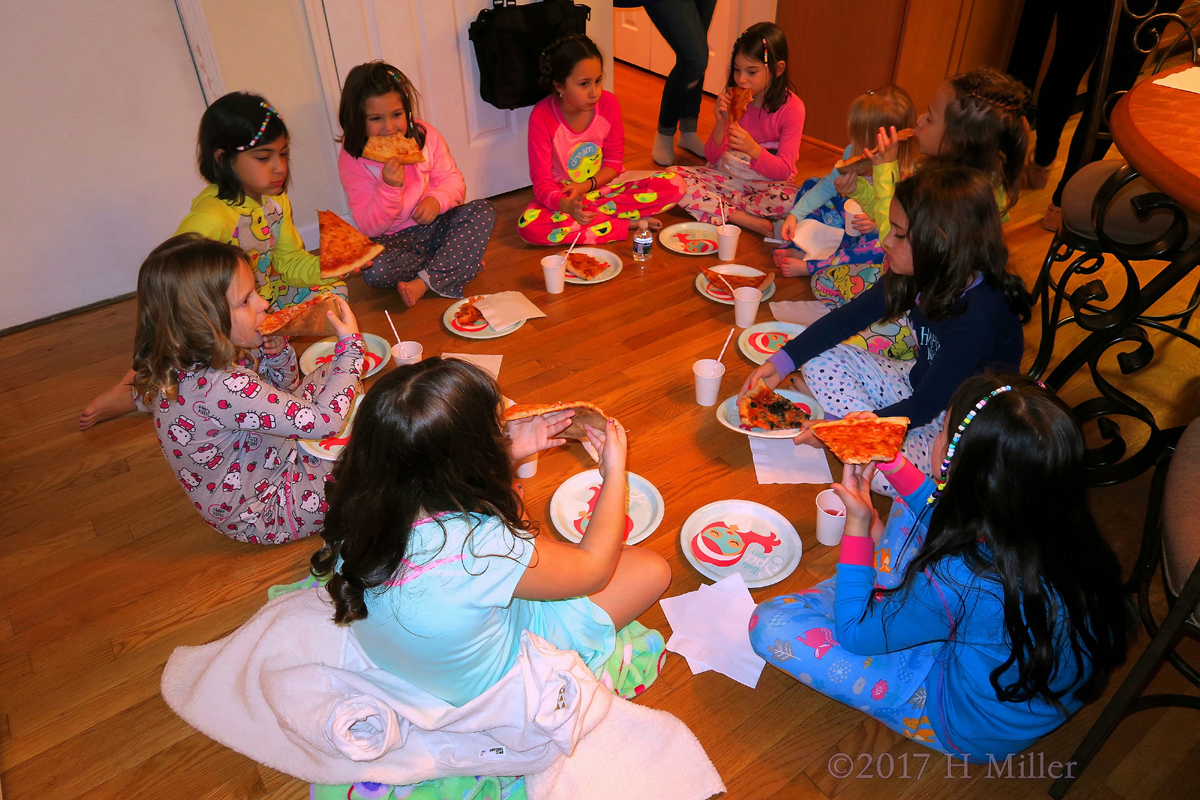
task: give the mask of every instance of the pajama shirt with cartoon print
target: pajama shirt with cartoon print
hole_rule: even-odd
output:
[[[297,439],[321,439],[340,432],[358,394],[365,352],[362,337],[355,335],[338,341],[333,360],[302,379],[292,346],[271,357],[258,351],[258,371],[241,365],[227,370],[207,369],[181,373],[176,398],[160,397],[140,407],[153,413],[157,438],[172,472],[206,522],[219,532],[238,541],[275,545],[320,533],[326,511],[325,484],[333,463],[302,452]]]

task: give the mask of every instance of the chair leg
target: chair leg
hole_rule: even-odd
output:
[[[1136,594],[1141,588],[1144,579],[1148,584],[1161,556],[1161,533],[1160,529],[1161,507],[1169,461],[1160,459],[1153,473],[1140,551],[1130,578],[1124,585],[1124,589],[1127,594]]]
[[[1200,563],[1198,563],[1159,630],[1072,756],[1071,760],[1077,767],[1072,778],[1060,778],[1051,787],[1048,794],[1056,800],[1062,799],[1130,709],[1173,644],[1184,621],[1200,601]]]
[[[1200,283],[1199,281],[1190,299],[1187,307],[1192,310],[1182,317],[1179,327],[1183,330],[1187,329],[1195,312],[1198,300],[1200,300]]]

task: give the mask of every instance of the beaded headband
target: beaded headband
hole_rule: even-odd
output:
[[[768,57],[769,51],[765,37],[763,37],[762,41],[764,53],[763,54],[763,60],[764,66],[769,66]]]
[[[947,476],[950,464],[962,435],[967,426],[975,419],[977,415],[992,399],[1001,394],[1012,390],[1012,385],[1006,385],[996,389],[975,404],[974,408],[970,411],[958,426],[952,438],[947,447],[946,455],[941,465],[939,478],[937,482],[937,488],[927,502],[931,505],[945,488],[947,481]]]
[[[256,146],[266,129],[272,116],[279,117],[274,108],[265,102],[260,102],[260,106],[266,110],[266,114],[262,123],[257,132],[247,145],[235,147],[236,151],[244,151]]]

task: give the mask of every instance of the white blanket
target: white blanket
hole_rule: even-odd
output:
[[[365,781],[401,786],[452,775],[525,775],[530,800],[576,800],[655,797],[664,800],[703,800],[725,789],[699,743],[683,723],[668,713],[637,706],[613,695],[601,685],[574,651],[561,651],[535,635],[524,631],[517,664],[497,685],[459,709],[372,665],[350,630],[332,623],[332,604],[322,588],[292,592],[270,602],[230,636],[204,646],[177,648],[164,670],[161,694],[174,711],[204,734],[259,762],[314,784],[342,784]]]

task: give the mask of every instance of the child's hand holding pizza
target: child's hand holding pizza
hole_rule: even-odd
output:
[[[556,437],[571,425],[571,418],[576,414],[575,410],[563,411],[523,418],[506,422],[505,431],[509,439],[510,454],[514,461],[521,461],[538,452],[566,444],[566,440]]]
[[[382,180],[388,185],[397,188],[403,188],[405,184],[405,165],[398,156],[390,159],[385,163],[381,175]]]
[[[272,335],[265,335],[263,339],[262,349],[265,355],[270,356],[277,355],[285,350],[288,345],[288,339],[286,336]]]
[[[832,489],[845,506],[847,518],[844,535],[865,536],[874,535],[874,529],[879,520],[870,495],[871,479],[875,470],[875,463],[870,463],[866,465],[844,464],[842,482],[832,484]]]
[[[730,149],[742,152],[749,156],[752,161],[757,159],[761,153],[763,149],[753,138],[750,134],[743,129],[738,123],[733,123],[729,126],[728,135],[728,144]]]
[[[852,194],[856,188],[858,175],[853,171],[841,173],[835,178],[834,183],[835,189],[843,196],[848,196]]]
[[[714,114],[717,125],[728,125],[730,120],[731,96],[727,89],[718,95],[714,111]]]
[[[867,151],[872,165],[879,165],[898,161],[898,150],[901,139],[894,125],[889,130],[881,127],[877,133],[877,146],[872,150]]]
[[[416,222],[423,225],[431,223],[440,214],[440,206],[437,200],[427,196],[420,201],[412,213],[411,217]]]
[[[335,295],[337,307],[337,315],[331,310],[326,312],[327,317],[334,328],[339,340],[355,335],[359,335],[360,331],[357,320],[348,303],[339,296]]]

